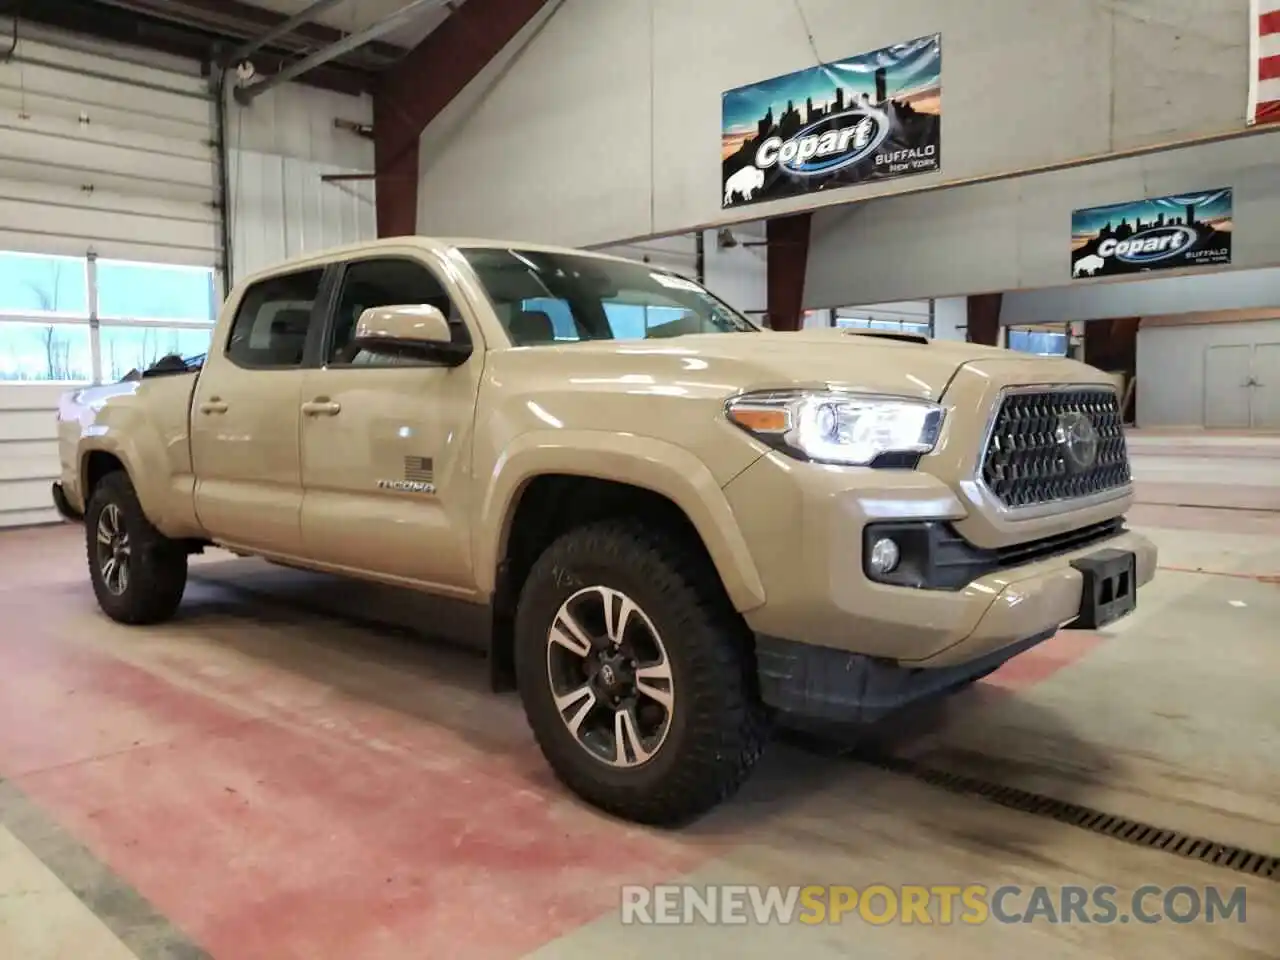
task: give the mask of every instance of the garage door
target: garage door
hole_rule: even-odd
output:
[[[196,64],[47,32],[36,33],[21,23],[12,57],[0,57],[0,527],[53,520],[48,488],[58,469],[52,417],[58,395],[75,384],[114,380],[171,352],[191,354],[205,350],[220,294],[218,184],[214,102]],[[12,24],[0,18],[0,53],[12,35]]]

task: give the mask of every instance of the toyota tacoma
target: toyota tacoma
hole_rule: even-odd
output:
[[[292,261],[237,282],[216,321],[207,355],[66,395],[58,412],[62,474],[51,493],[63,516],[84,524],[90,581],[103,612],[123,624],[157,624],[173,615],[185,591],[188,557],[210,545],[290,566],[415,588],[476,613],[496,690],[517,689],[536,741],[562,783],[593,805],[637,822],[675,825],[728,799],[751,771],[775,718],[861,723],[964,686],[1064,629],[1097,629],[1130,612],[1156,567],[1156,548],[1124,523],[1133,495],[1120,407],[1111,378],[1079,362],[899,334],[844,330],[776,332],[761,328],[688,277],[652,265],[542,245],[409,237],[366,243]]]

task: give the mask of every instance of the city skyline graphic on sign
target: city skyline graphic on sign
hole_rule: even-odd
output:
[[[1072,250],[1076,251],[1087,245],[1111,235],[1131,235],[1156,226],[1205,225],[1220,233],[1232,231],[1232,191],[1229,187],[1215,190],[1190,194],[1180,194],[1082,209],[1073,212],[1072,235]]]
[[[889,100],[910,107],[916,114],[941,114],[941,36],[933,35],[726,91],[722,96],[722,159],[728,158],[776,124],[786,129],[799,128],[859,104],[877,104]]]

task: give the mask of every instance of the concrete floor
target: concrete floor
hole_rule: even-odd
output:
[[[218,556],[196,566],[180,620],[160,630],[115,627],[98,613],[85,577],[80,529],[66,526],[0,534],[0,957],[18,960],[189,957],[338,960],[383,958],[770,957],[802,949],[809,958],[1033,955],[1045,957],[1280,957],[1280,884],[1139,847],[785,742],[776,744],[737,800],[681,834],[624,827],[582,807],[552,782],[526,731],[515,697],[489,695],[482,661],[399,630],[374,629],[342,614],[411,623],[417,598]],[[1062,634],[941,707],[915,713],[886,732],[895,751],[926,763],[1274,855],[1280,852],[1280,439],[1135,435],[1131,444],[1140,498],[1130,520],[1160,542],[1163,567],[1133,616],[1101,634]],[[1246,922],[1129,924],[872,925],[852,915],[839,924],[625,926],[619,919],[620,884],[987,884],[1116,886],[1122,910],[1140,885],[1247,888]]]

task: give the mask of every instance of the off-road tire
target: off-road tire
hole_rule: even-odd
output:
[[[518,687],[530,727],[548,763],[561,782],[591,805],[629,821],[656,826],[677,826],[692,820],[731,797],[745,780],[762,751],[768,732],[768,715],[759,698],[750,633],[730,603],[705,557],[680,537],[627,520],[609,520],[575,529],[556,540],[535,562],[522,588],[515,621],[515,662]],[[654,756],[641,766],[619,769],[594,758],[582,747],[561,719],[547,673],[547,638],[561,604],[582,587],[600,585],[623,591],[641,607],[662,637],[671,664],[675,699],[667,737]]]
[[[92,492],[84,519],[87,558],[92,585],[100,607],[112,620],[129,625],[149,625],[166,621],[174,615],[182,599],[187,580],[187,551],[158,531],[143,512],[130,479],[124,471],[115,471],[102,478]],[[97,530],[101,514],[111,503],[117,507],[131,547],[128,585],[118,596],[107,589],[97,555]]]

